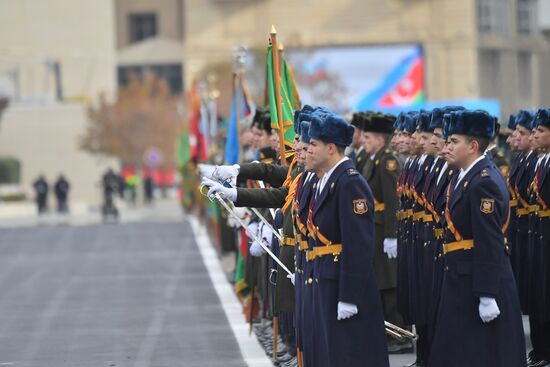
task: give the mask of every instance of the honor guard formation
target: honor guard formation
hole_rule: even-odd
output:
[[[548,151],[550,147],[550,109],[520,110],[504,126],[512,158],[510,164],[496,145],[501,123],[487,112],[455,106],[392,115],[370,111],[353,113],[347,120],[325,108],[306,105],[294,113],[295,142],[283,157],[272,148],[268,138],[259,151],[259,161],[227,166],[200,165],[201,192],[224,207],[246,240],[246,281],[253,289],[247,317],[258,339],[277,366],[322,367],[389,366],[389,353],[417,353],[409,366],[427,367],[550,366],[550,187]],[[258,109],[252,127],[266,137],[272,136],[269,112]],[[527,351],[522,315],[528,315],[532,349]]]

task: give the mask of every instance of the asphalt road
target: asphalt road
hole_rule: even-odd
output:
[[[205,267],[188,223],[180,220],[157,222],[146,220],[131,223],[78,225],[38,225],[19,228],[0,228],[0,366],[94,366],[146,366],[163,367],[186,366],[237,367],[246,366]]]

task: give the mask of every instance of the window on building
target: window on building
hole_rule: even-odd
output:
[[[147,65],[125,66],[118,66],[118,84],[121,88],[125,86],[131,81],[133,77],[137,77],[143,80],[149,74],[153,74],[159,78],[164,79],[168,84],[172,93],[174,94],[178,94],[182,92],[183,85],[182,68],[182,64],[168,64],[164,65]]]
[[[480,89],[481,97],[488,98],[495,98],[500,99],[502,74],[501,76],[501,56],[498,50],[482,50],[479,54],[479,67]]]
[[[142,13],[138,14],[129,14],[129,42],[134,43],[142,40],[147,38],[154,37],[157,33],[157,17],[155,13]]]
[[[477,0],[477,15],[478,29],[480,33],[509,34],[511,30],[511,0]]]
[[[537,26],[537,16],[536,9],[537,5],[536,0],[518,0],[517,7],[517,23],[518,33],[525,34],[532,34],[536,32]]]
[[[531,53],[525,52],[520,52],[518,55],[518,92],[520,101],[525,104],[530,104],[531,100],[533,96],[532,90],[533,86],[532,59]]]

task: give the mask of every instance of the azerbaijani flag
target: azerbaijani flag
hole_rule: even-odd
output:
[[[294,139],[295,133],[293,127],[293,105],[289,96],[289,86],[287,85],[288,81],[286,77],[281,79],[280,84],[280,89],[281,101],[280,101],[282,113],[281,119],[283,123],[283,131],[284,141],[287,146],[291,147]],[[275,89],[275,78],[273,62],[272,47],[273,46],[269,45],[267,55],[267,68],[268,90],[269,104],[271,119],[271,125],[273,129],[279,130],[279,124],[277,104]]]
[[[424,92],[424,63],[421,51],[419,51],[409,55],[403,59],[385,76],[380,84],[371,92],[360,100],[356,107],[359,111],[379,108],[384,108],[413,106],[424,102],[425,97]]]

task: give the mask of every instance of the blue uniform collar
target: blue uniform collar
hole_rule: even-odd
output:
[[[477,161],[474,165],[470,167],[468,171],[456,187],[454,188],[456,182],[452,182],[453,187],[451,187],[452,192],[451,197],[451,201],[449,207],[451,209],[459,202],[463,194],[467,189],[472,178],[480,173],[481,170],[488,167],[492,164],[491,160],[484,156],[482,156],[483,158]]]
[[[354,163],[349,159],[340,162],[334,169],[331,173],[324,187],[317,198],[315,200],[315,205],[313,215],[317,214],[316,213],[322,205],[328,195],[331,191],[339,177],[345,172],[350,169],[355,169]],[[317,184],[319,186],[320,179]]]

